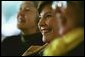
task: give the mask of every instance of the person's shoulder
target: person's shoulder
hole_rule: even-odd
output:
[[[14,36],[9,36],[5,38],[2,42],[3,43],[11,42],[16,40],[20,40],[21,36],[20,38],[20,35],[12,35]]]

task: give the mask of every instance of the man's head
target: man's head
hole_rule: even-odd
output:
[[[42,2],[39,6],[40,20],[38,24],[40,30],[43,36],[43,41],[45,42],[49,42],[55,38],[59,36],[61,36],[66,33],[72,29],[76,27],[78,27],[78,25],[79,25],[81,20],[83,20],[84,16],[83,11],[84,13],[83,5],[85,4],[83,4],[81,8],[81,6],[82,2],[80,1],[81,2],[76,1],[72,2],[74,1],[68,1],[70,2],[65,2],[67,3],[67,7],[65,9],[62,5],[62,2],[60,7],[60,4],[58,4],[56,5],[56,9],[53,9],[52,6],[53,2]]]
[[[38,17],[39,13],[38,15],[37,4],[38,4],[37,1],[33,2],[34,1],[25,1],[23,2],[22,2],[19,13],[18,12],[17,18],[18,22],[17,23],[17,27],[25,34],[35,33],[38,29],[37,26],[38,21]]]

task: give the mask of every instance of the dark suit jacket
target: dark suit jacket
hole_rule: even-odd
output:
[[[4,40],[1,44],[1,56],[20,56],[26,51],[29,46],[33,44],[34,45],[42,45],[43,44],[42,40],[42,36],[41,33],[36,33],[38,34],[34,34],[29,36],[24,36],[28,38],[26,38],[27,41],[26,42],[22,42],[21,40],[21,36],[20,35],[7,37],[5,40],[4,38]]]

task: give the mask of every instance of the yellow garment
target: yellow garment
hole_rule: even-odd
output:
[[[65,35],[61,37],[54,39],[45,49],[43,53],[43,56],[61,56],[65,54],[70,51],[77,46],[78,46],[78,44],[82,42],[84,39],[84,28],[79,28],[75,29],[69,32]]]

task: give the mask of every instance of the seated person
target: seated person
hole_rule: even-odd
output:
[[[32,2],[34,1],[26,1],[22,2],[20,9],[20,10],[17,16],[17,21],[18,21],[17,23],[17,27],[21,30],[21,34],[20,35],[12,36],[8,37],[5,39],[4,40],[1,44],[1,56],[21,56],[25,51],[26,49],[27,51],[27,47],[28,48],[32,45],[43,45],[42,39],[41,38],[42,36],[38,28],[37,24],[39,19],[38,18],[39,13],[38,12],[37,8],[36,8],[38,3],[36,2],[38,1]]]
[[[40,19],[38,25],[41,32],[43,36],[42,39],[43,37],[43,42],[45,42],[49,44],[46,47],[45,49],[44,47],[43,56],[84,56],[84,2],[80,1],[69,1],[67,2],[66,0],[67,5],[66,6],[61,3],[63,2],[55,1],[56,3],[54,6],[52,1],[44,1],[46,2],[42,2],[39,7]],[[61,4],[58,4],[59,3]]]

